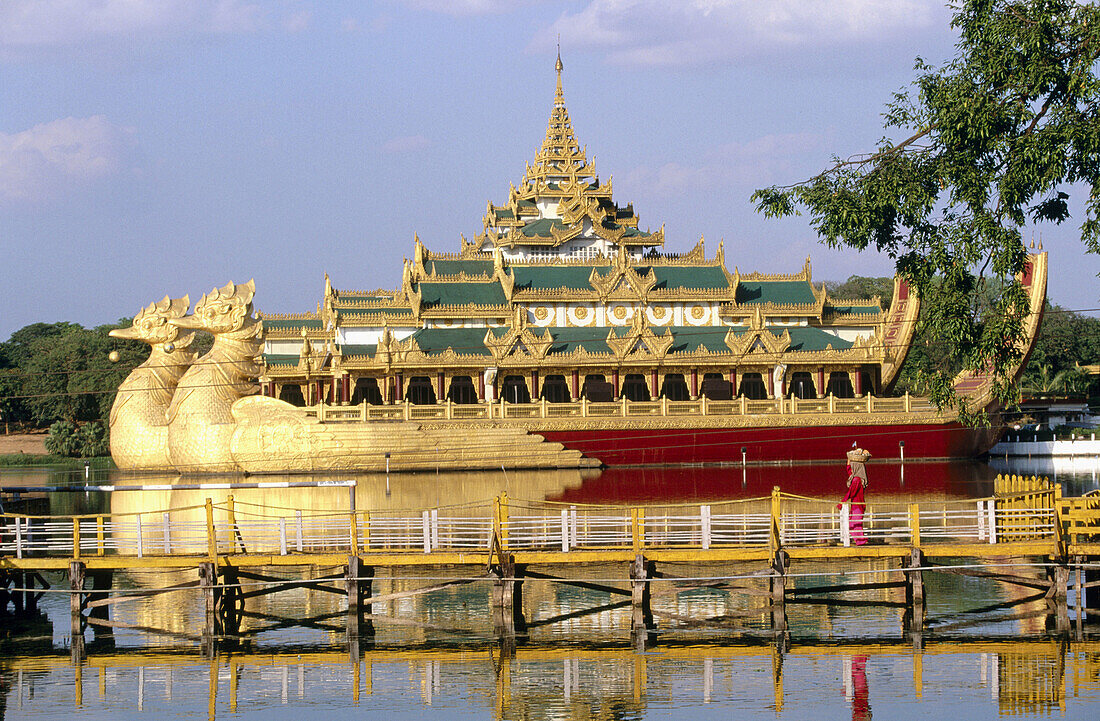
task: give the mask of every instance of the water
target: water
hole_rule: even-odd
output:
[[[0,716],[6,719],[73,717],[91,719],[201,718],[290,719],[335,713],[402,719],[657,719],[690,713],[700,719],[794,719],[956,717],[989,719],[1005,717],[1091,719],[1100,714],[1100,629],[1087,623],[1064,636],[1051,633],[1045,603],[1014,586],[945,574],[927,574],[927,630],[918,638],[904,632],[904,601],[898,588],[877,588],[845,593],[841,604],[787,603],[788,634],[777,634],[762,596],[711,588],[654,588],[652,632],[632,632],[630,604],[607,592],[530,579],[523,584],[522,624],[513,637],[492,626],[487,583],[475,582],[373,606],[373,635],[349,643],[342,597],[300,589],[247,600],[240,633],[204,645],[201,597],[187,590],[117,605],[112,610],[113,631],[92,626],[73,644],[66,595],[48,594],[33,620],[0,619]],[[754,468],[618,469],[602,473],[573,471],[359,476],[355,499],[358,508],[403,509],[488,499],[505,490],[510,498],[589,503],[701,502],[768,495],[775,484],[787,492],[830,498],[843,494],[843,465]],[[996,472],[1031,473],[1029,468],[967,463],[872,465],[869,500],[900,501],[989,495]],[[105,494],[50,494],[44,502],[53,513],[100,512],[201,505],[211,491],[158,491]],[[233,492],[238,502],[289,508],[347,508],[351,500],[345,487]],[[795,587],[828,585],[856,573],[869,584],[897,577],[885,561],[837,561],[793,568]],[[373,595],[419,588],[440,577],[463,578],[471,569],[378,571]],[[134,569],[114,574],[115,587],[154,588],[192,580],[193,573]],[[660,570],[676,576],[742,576],[758,568],[728,563],[722,566],[665,566]],[[1098,488],[1091,469],[1060,469],[1059,482],[1076,493]],[[23,470],[0,474],[5,486],[66,482],[62,476]],[[614,566],[591,566],[584,573],[595,582],[621,586],[626,572]],[[167,479],[114,475],[92,481],[161,482]],[[999,602],[1006,605],[989,613],[978,610]],[[314,578],[333,571],[316,567]]]

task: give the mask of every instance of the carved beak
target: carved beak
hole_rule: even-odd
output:
[[[172,325],[180,328],[197,329],[201,330],[206,328],[205,327],[200,319],[193,315],[192,315],[169,319],[168,322]]]
[[[131,327],[125,328],[115,329],[109,330],[109,336],[114,338],[125,339],[140,339],[140,337],[132,325]]]

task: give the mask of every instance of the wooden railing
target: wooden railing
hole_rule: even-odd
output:
[[[323,512],[235,502],[231,496],[223,503],[118,514],[63,516],[0,515],[0,560],[39,557],[78,559],[95,556],[208,556],[212,558],[246,554],[394,553],[473,552],[488,549],[494,540],[507,550],[570,553],[589,551],[659,549],[697,551],[702,561],[710,550],[848,547],[866,540],[870,545],[933,548],[937,545],[1031,543],[1035,553],[1058,555],[1100,551],[1100,496],[1062,499],[1057,485],[1051,489],[977,499],[867,504],[861,523],[851,524],[853,510],[830,501],[785,494],[776,489],[767,497],[702,504],[669,504],[631,507],[514,500],[503,494],[488,501],[416,510],[337,510]]]
[[[666,398],[652,401],[630,401],[625,398],[612,402],[591,402],[584,398],[577,401],[554,403],[543,400],[530,403],[509,403],[502,400],[492,403],[456,404],[449,400],[429,405],[418,405],[407,402],[390,405],[372,405],[365,402],[352,406],[318,404],[307,408],[306,412],[326,423],[341,422],[515,419],[519,420],[561,418],[626,418],[651,417],[847,414],[867,415],[908,413],[935,414],[937,408],[926,398],[909,396],[884,398],[868,395],[858,398],[839,398],[832,396],[817,399],[779,398],[752,401],[742,396],[732,400],[711,400],[704,397],[688,401],[672,401]]]

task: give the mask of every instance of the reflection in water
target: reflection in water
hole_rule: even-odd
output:
[[[527,629],[503,639],[491,623],[486,581],[373,604],[373,632],[348,645],[342,597],[300,589],[246,599],[240,635],[219,640],[212,656],[202,643],[133,630],[129,625],[157,628],[187,636],[203,626],[202,598],[192,589],[113,606],[114,631],[87,630],[85,659],[74,662],[70,652],[68,598],[57,593],[43,599],[44,616],[18,629],[10,618],[0,619],[0,718],[74,714],[81,719],[157,718],[163,715],[270,718],[359,705],[364,711],[415,718],[494,717],[506,719],[661,718],[690,711],[719,718],[871,718],[872,697],[879,716],[956,716],[965,705],[967,719],[1019,716],[1086,718],[1100,701],[1100,639],[1089,625],[1075,641],[1046,635],[1045,602],[1025,589],[984,579],[927,575],[927,630],[919,642],[904,632],[903,589],[882,586],[897,575],[896,564],[882,561],[835,561],[819,569],[830,575],[792,579],[795,586],[828,586],[853,570],[862,574],[868,589],[845,594],[843,604],[788,603],[785,635],[776,633],[761,585],[738,590],[667,583],[653,594],[654,629],[642,651],[631,637],[632,609],[610,592],[529,579],[523,585],[522,610]],[[833,500],[843,493],[844,464],[785,467],[630,469],[491,473],[322,476],[314,480],[356,479],[355,508],[377,512],[482,503],[505,491],[510,498],[585,503],[694,503],[767,496],[772,489]],[[352,502],[348,488],[320,487],[259,491],[142,491],[95,495],[51,494],[51,502],[75,510],[148,514],[142,532],[151,542],[160,531],[151,509],[177,508],[180,519],[204,530],[205,498],[223,504],[232,493],[239,516],[348,511]],[[977,463],[872,463],[868,501],[907,502],[989,495],[996,469]],[[377,569],[372,595],[393,594],[427,585],[426,574],[466,576],[470,569],[431,571]],[[135,569],[114,574],[113,586],[156,589],[194,581],[194,573]],[[666,565],[669,576],[739,576],[759,569],[746,565]],[[624,568],[592,565],[585,573],[601,583],[626,588]],[[114,483],[171,483],[174,479],[114,474]],[[321,578],[336,569],[317,567],[287,571],[288,576]],[[1001,615],[977,616],[975,608],[1018,601]]]
[[[1036,475],[1049,477],[1052,481],[1062,483],[1064,495],[1079,495],[1093,489],[1100,488],[1100,457],[1094,456],[1024,457],[1025,456],[1007,457],[989,457],[989,465],[999,473],[1030,476]]]
[[[871,717],[871,711],[869,703],[866,667],[868,657],[863,654],[844,658],[845,696],[851,705],[851,713],[852,721],[868,721]]]
[[[932,644],[922,651],[900,641],[842,645],[706,644],[659,643],[642,654],[624,646],[519,646],[513,653],[491,643],[428,647],[374,647],[350,658],[340,646],[240,648],[208,658],[185,646],[93,652],[76,667],[65,652],[33,656],[17,652],[0,657],[0,706],[8,718],[70,714],[89,719],[196,716],[261,719],[286,708],[296,715],[348,707],[411,718],[493,717],[502,719],[663,718],[692,709],[721,718],[872,718],[871,685],[879,712],[889,717],[1045,718],[1055,714],[1068,718],[1089,718],[1100,698],[1100,642],[1077,642],[1066,647],[1039,640],[989,642],[978,640]],[[840,671],[844,694],[824,692]]]

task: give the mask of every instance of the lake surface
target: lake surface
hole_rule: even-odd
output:
[[[1100,718],[1100,625],[1074,622],[1069,635],[1052,633],[1045,603],[1014,586],[946,574],[927,574],[926,628],[918,637],[905,631],[904,600],[896,587],[846,592],[836,604],[787,602],[787,633],[777,632],[762,596],[707,587],[671,586],[653,597],[653,625],[648,632],[633,628],[630,605],[608,592],[528,579],[523,585],[522,622],[512,633],[492,625],[487,583],[480,581],[373,605],[371,626],[349,643],[342,597],[299,589],[247,600],[240,633],[204,643],[202,598],[191,589],[117,605],[112,612],[115,629],[90,628],[81,636],[84,654],[72,653],[67,595],[47,594],[33,619],[0,618],[0,716],[6,719],[41,718],[119,719],[187,718],[300,719],[306,714],[399,719],[658,719],[690,714],[698,719],[1037,718]],[[354,502],[359,509],[409,509],[487,500],[504,491],[510,498],[600,504],[690,503],[767,496],[773,486],[802,495],[838,499],[844,490],[843,464],[811,466],[653,469],[358,476]],[[894,502],[990,495],[997,472],[1040,474],[1043,468],[1002,459],[986,463],[871,464],[868,499]],[[48,495],[51,513],[126,511],[197,505],[227,492],[171,490]],[[348,509],[347,487],[231,491],[239,502],[304,509]],[[857,574],[870,585],[898,575],[886,561],[834,561],[794,574],[795,586],[830,585]],[[470,569],[378,571],[372,593],[395,593],[469,575]],[[156,588],[193,580],[193,573],[135,570],[114,575],[115,587]],[[83,476],[22,469],[0,473],[0,485],[83,483]],[[1066,494],[1098,489],[1095,466],[1056,469]],[[679,577],[742,577],[758,568],[733,565],[662,568]],[[623,585],[626,569],[593,565],[584,571],[595,584]],[[163,483],[173,479],[115,473],[91,478],[92,482]]]

